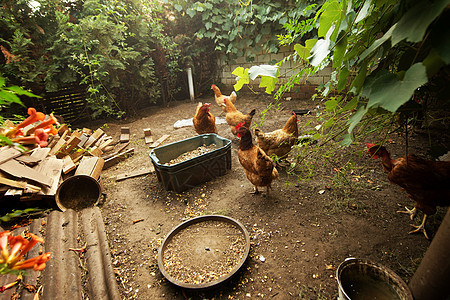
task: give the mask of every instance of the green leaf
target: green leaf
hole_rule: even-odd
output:
[[[252,66],[248,71],[249,76],[251,80],[255,80],[259,75],[262,76],[266,76],[274,78],[278,77],[277,76],[278,68],[280,67],[273,65],[261,65],[259,66]]]
[[[348,74],[349,76],[350,72],[347,67],[343,67],[339,74],[339,77],[337,86],[337,90],[340,91],[341,91],[346,87],[348,79]]]
[[[187,14],[192,18],[196,15],[196,11],[194,9],[190,8],[189,7],[186,11]]]
[[[439,16],[446,6],[450,4],[450,0],[439,0],[432,3],[428,1],[422,1],[407,12],[403,16],[397,24],[396,28],[392,33],[392,46],[405,39],[410,42],[419,42],[423,40],[426,31],[431,22]]]
[[[29,97],[36,97],[41,98],[41,97],[25,90],[17,86],[10,86],[12,87],[8,87],[7,89],[14,93],[18,95],[25,95]]]
[[[359,71],[357,75],[353,81],[350,87],[350,91],[355,94],[359,94],[364,83],[366,78],[368,61],[364,61],[361,66]]]
[[[431,78],[446,64],[434,49],[431,49],[431,50],[428,56],[422,62],[426,68],[428,78]]]
[[[321,37],[325,37],[331,27],[336,20],[339,20],[341,15],[341,9],[339,4],[336,0],[333,0],[326,2],[326,7],[320,17],[320,23],[318,31],[318,36]]]
[[[348,119],[347,124],[349,125],[348,132],[351,133],[356,125],[361,121],[362,117],[366,114],[367,110],[366,107],[362,106]]]
[[[392,33],[395,29],[397,25],[398,24],[394,24],[380,39],[376,40],[371,44],[369,48],[364,51],[359,57],[359,61],[361,61],[365,59],[366,57],[383,44],[392,37]]]
[[[308,58],[310,55],[311,50],[316,43],[317,41],[317,39],[309,39],[305,41],[305,46],[303,46],[300,44],[296,44],[294,45],[294,49],[299,57],[303,58],[306,62],[308,59]]]
[[[17,103],[23,105],[19,97],[17,96],[13,93],[6,90],[0,90],[0,100],[1,100],[5,101],[2,103]]]
[[[347,46],[347,37],[346,33],[343,31],[339,34],[335,48],[333,58],[333,67],[336,68],[340,67],[341,64],[345,54]]]
[[[310,60],[310,64],[316,67],[325,59],[330,52],[329,48],[330,46],[331,40],[325,39],[320,39],[316,43],[311,50],[311,55],[308,59]]]
[[[231,73],[236,76],[237,76],[236,81],[237,79],[237,83],[234,86],[235,91],[239,91],[243,86],[244,84],[248,84],[249,82],[249,80],[248,69],[244,69],[243,67],[238,67]]]
[[[14,144],[10,139],[2,135],[0,135],[0,143],[8,144],[9,145],[13,146]]]
[[[208,30],[212,28],[212,23],[210,22],[206,22],[205,24],[205,28]]]
[[[175,4],[174,7],[177,11],[181,11],[183,8],[181,5],[177,4]]]
[[[421,63],[417,63],[407,70],[403,80],[398,80],[396,76],[390,73],[381,75],[373,82],[367,106],[369,108],[379,106],[389,111],[394,112],[402,105],[410,99],[416,89],[427,82],[428,80],[426,72],[426,67]]]
[[[366,0],[363,6],[359,12],[355,21],[355,25],[356,24],[363,20],[369,15],[369,11],[371,4],[371,0]]]
[[[353,141],[353,139],[351,135],[352,134],[345,134],[343,137],[343,139],[341,143],[342,146],[350,146]]]
[[[326,110],[331,111],[335,111],[338,105],[338,102],[337,101],[333,99],[334,100],[329,100],[324,103],[326,108]]]
[[[342,110],[345,111],[350,111],[356,108],[358,104],[359,98],[357,97],[353,97],[343,108]]]
[[[263,88],[266,87],[266,88],[265,92],[270,95],[275,88],[275,85],[278,80],[278,78],[269,76],[261,76],[261,81],[259,87]]]

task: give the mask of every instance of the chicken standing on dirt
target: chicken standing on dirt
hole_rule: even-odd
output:
[[[211,104],[209,103],[202,104],[202,102],[199,102],[197,106],[195,114],[193,118],[193,125],[195,130],[198,134],[217,133],[217,130],[215,122],[215,117],[209,110]]]
[[[279,175],[271,158],[259,147],[253,144],[252,136],[250,130],[244,126],[243,122],[236,125],[237,136],[241,139],[239,144],[238,157],[240,163],[243,167],[248,180],[255,186],[254,194],[259,194],[258,187],[267,187],[267,195],[269,195],[269,190],[271,187],[272,180],[278,179]]]
[[[290,151],[292,147],[297,143],[299,135],[297,121],[298,123],[297,115],[293,112],[292,116],[288,120],[282,129],[278,129],[274,131],[266,133],[257,128],[255,130],[256,140],[259,147],[269,156],[275,155],[280,158],[284,158]]]
[[[428,236],[425,229],[425,224],[428,216],[436,213],[436,206],[450,206],[450,162],[444,161],[433,161],[424,159],[413,154],[408,154],[407,156],[396,159],[391,159],[390,154],[385,147],[373,144],[367,144],[369,154],[375,159],[381,158],[384,171],[388,174],[389,181],[402,187],[408,194],[408,196],[416,202],[415,207],[411,210],[406,207],[406,211],[397,211],[400,213],[408,213],[412,220],[416,214],[418,209],[424,213],[424,218],[420,226],[410,225],[417,228],[409,233],[422,231],[428,240]]]
[[[230,95],[230,96],[223,96],[219,88],[214,83],[211,87],[211,88],[214,92],[215,96],[215,101],[219,107],[221,107],[224,112],[226,112],[226,109],[224,101],[225,98],[229,99],[233,104],[236,103],[237,97],[236,93],[233,91]]]
[[[235,135],[237,135],[236,129],[236,125],[242,122],[244,123],[243,126],[249,129],[254,115],[256,111],[255,109],[252,109],[249,113],[245,115],[241,112],[237,110],[233,104],[229,99],[225,99],[224,102],[226,106],[226,121],[227,123],[230,127],[231,132]]]

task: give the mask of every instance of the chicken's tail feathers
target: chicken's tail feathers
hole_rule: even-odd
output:
[[[252,109],[249,114],[249,115],[253,117],[255,115],[256,111],[256,109]]]
[[[264,133],[258,128],[255,128],[254,131],[255,135],[259,137],[260,136]]]

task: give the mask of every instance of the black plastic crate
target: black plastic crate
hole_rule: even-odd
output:
[[[226,174],[226,170],[231,168],[231,141],[221,137],[216,134],[203,134],[156,148],[151,151],[149,155],[153,163],[158,180],[163,185],[166,190],[172,190],[179,193],[215,178]],[[217,144],[217,149],[187,160],[183,162],[168,166],[166,163],[184,153],[194,150],[203,145],[208,146],[212,144]]]

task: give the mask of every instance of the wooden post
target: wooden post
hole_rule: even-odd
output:
[[[414,275],[409,283],[409,287],[413,295],[415,300],[420,300],[433,299],[440,300],[449,299],[450,295],[449,289],[450,271],[450,208],[448,210],[426,253]]]

